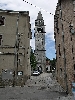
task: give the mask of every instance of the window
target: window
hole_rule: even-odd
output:
[[[0,17],[0,26],[3,25],[4,25],[4,21],[5,17],[1,16]]]
[[[55,24],[54,25],[57,30],[58,26],[58,17],[55,21]]]
[[[59,35],[59,28],[57,28],[57,32]]]
[[[28,55],[28,50],[27,53]]]
[[[23,75],[23,71],[18,71],[18,75]]]
[[[64,35],[62,35],[63,41],[64,43]]]
[[[42,33],[43,32],[43,28],[37,28],[37,31]]]
[[[6,72],[4,73],[7,73],[7,69],[3,70]]]
[[[74,73],[74,77],[75,79],[75,75]]]
[[[74,65],[74,71],[75,69],[75,63]]]
[[[64,49],[64,55],[65,53],[65,47]]]
[[[72,46],[72,54],[73,52],[73,44]]]
[[[20,66],[20,64],[21,59],[20,58],[18,60]]]
[[[72,42],[72,38],[71,36],[71,40]]]
[[[58,47],[59,47],[59,54],[61,57],[60,47],[60,43]]]
[[[28,33],[28,39],[29,37],[29,31]]]
[[[0,35],[0,44],[1,46],[2,36],[2,35]]]

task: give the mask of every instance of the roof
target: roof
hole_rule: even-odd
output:
[[[10,10],[6,10],[0,9],[0,12],[4,12],[11,13],[17,13],[28,14],[29,16],[29,11],[18,11]]]

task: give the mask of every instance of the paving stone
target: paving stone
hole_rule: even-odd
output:
[[[52,74],[50,73],[42,73],[41,75],[37,77],[35,76],[34,76],[29,79],[28,80],[26,83],[27,84],[23,86],[25,87],[18,87],[20,86],[12,87],[8,87],[8,86],[4,88],[0,88],[0,100],[73,100],[73,96],[69,96],[69,95],[67,96],[64,91],[61,87],[57,82],[57,81],[51,78],[52,76]],[[36,81],[36,85],[35,83]]]

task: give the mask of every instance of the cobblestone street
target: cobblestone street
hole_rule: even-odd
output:
[[[66,94],[60,86],[56,81],[57,80],[52,79],[52,74],[50,73],[44,73],[39,76],[31,76],[31,78],[27,81],[25,86],[23,87],[10,87],[0,88],[0,100],[73,100],[73,97],[68,95],[68,97]]]

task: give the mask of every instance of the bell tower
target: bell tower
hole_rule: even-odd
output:
[[[46,52],[45,47],[45,32],[46,34],[45,29],[44,21],[40,10],[37,17],[37,19],[35,21],[35,34],[34,32],[35,40],[35,53],[37,64],[36,69],[43,71],[45,71],[46,67],[46,59],[45,50]]]

